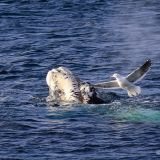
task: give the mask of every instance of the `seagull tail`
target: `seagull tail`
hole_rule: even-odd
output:
[[[138,86],[133,86],[131,87],[127,90],[129,98],[130,97],[131,97],[139,95],[141,92],[141,88]]]

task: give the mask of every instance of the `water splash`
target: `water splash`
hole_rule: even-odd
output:
[[[52,119],[58,118],[62,119],[76,117],[88,115],[95,116],[95,115],[103,116],[103,118],[111,118],[115,120],[123,121],[127,122],[148,122],[159,123],[160,121],[160,111],[153,107],[154,108],[150,108],[146,107],[146,103],[145,105],[141,103],[133,104],[133,102],[126,102],[118,100],[108,104],[102,104],[98,105],[92,104],[93,105],[87,104],[89,105],[83,104],[77,104],[71,105],[73,104],[68,104],[57,106],[53,105],[48,108],[50,112],[48,113],[51,113],[47,116]]]

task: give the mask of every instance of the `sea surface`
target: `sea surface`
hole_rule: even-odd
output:
[[[157,0],[1,0],[0,3],[0,160],[160,160],[160,2]],[[61,66],[68,67],[75,75],[79,76],[82,80],[94,83],[107,81],[112,74],[116,72],[125,76],[133,70],[141,65],[148,59],[152,59],[152,67],[144,79],[137,84],[142,87],[142,94],[137,97],[129,98],[126,92],[121,90],[112,90],[100,91],[106,95],[118,95],[111,103],[96,105],[86,105],[82,104],[76,105],[56,105],[46,102],[46,98],[48,95],[48,88],[45,80],[47,72],[51,69]]]

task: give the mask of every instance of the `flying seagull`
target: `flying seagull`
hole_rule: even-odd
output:
[[[144,64],[132,72],[126,77],[121,76],[120,74],[114,73],[112,77],[113,77],[117,80],[113,80],[108,82],[98,83],[93,85],[93,87],[97,88],[106,89],[119,89],[119,88],[123,89],[127,91],[129,97],[131,97],[139,95],[141,93],[141,89],[140,87],[135,85],[135,83],[142,79],[146,74],[147,72],[150,68],[151,64],[151,60],[147,60]]]

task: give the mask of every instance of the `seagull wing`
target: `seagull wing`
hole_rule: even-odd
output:
[[[95,84],[92,86],[96,88],[107,89],[118,89],[119,87],[119,86],[116,80],[112,81],[111,81],[100,83]]]
[[[126,78],[128,81],[134,83],[140,80],[145,76],[147,72],[150,68],[151,64],[151,60],[147,60],[144,64],[129,74]],[[93,87],[97,88],[106,89],[116,89],[120,88],[116,80],[112,81],[104,82],[101,83],[93,84]]]
[[[151,60],[147,60],[144,64],[135,70],[126,77],[126,79],[130,82],[135,83],[140,80],[145,76],[147,72],[150,68],[151,64]]]

